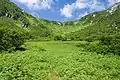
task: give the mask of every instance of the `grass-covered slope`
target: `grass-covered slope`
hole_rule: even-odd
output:
[[[0,27],[6,27],[10,28],[21,29],[29,31],[32,35],[39,37],[47,37],[54,34],[52,33],[53,31],[51,28],[52,25],[53,27],[58,25],[57,22],[53,21],[44,20],[42,19],[38,19],[28,14],[24,11],[18,7],[13,3],[8,0],[1,0],[0,3]]]
[[[84,22],[83,26],[84,25],[88,25],[88,26],[80,30],[73,32],[72,32],[66,36],[68,36],[68,37],[74,40],[89,40],[87,39],[97,40],[102,36],[109,36],[107,35],[111,36],[109,35],[114,36],[116,36],[120,34],[120,3],[116,4],[112,7],[104,11],[98,12],[93,13],[88,15],[84,17],[79,21],[77,22]]]

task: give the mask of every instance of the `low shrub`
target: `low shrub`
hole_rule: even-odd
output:
[[[120,39],[114,36],[106,36],[108,37],[103,37],[100,39],[100,43],[103,45],[109,46],[108,47],[108,52],[113,53],[115,55],[120,55]]]
[[[91,52],[95,52],[99,53],[103,51],[101,50],[105,48],[102,47],[106,47],[98,43],[91,42],[87,42],[85,43],[81,43],[77,44],[77,48],[78,47],[84,48],[85,51]]]
[[[24,44],[25,40],[29,39],[28,33],[27,33],[23,31],[22,31],[18,30],[20,31],[6,28],[0,28],[0,51],[9,51],[14,50],[18,48],[23,44]]]
[[[77,44],[77,47],[81,47],[84,48],[85,51],[96,52],[99,54],[109,54],[110,53],[115,55],[119,55],[120,57],[120,39],[114,36],[109,36],[105,37],[106,36],[102,37],[98,40],[100,40],[99,43],[90,42],[82,43]]]
[[[54,40],[57,41],[67,41],[67,38],[64,36],[58,35],[54,37]]]

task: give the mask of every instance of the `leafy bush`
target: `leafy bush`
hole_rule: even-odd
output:
[[[14,50],[18,48],[23,44],[24,44],[25,40],[29,38],[28,34],[27,36],[28,33],[22,31],[14,30],[6,28],[1,28],[0,31],[0,51],[9,51]]]
[[[111,36],[102,36],[99,40],[101,41],[98,43],[91,42],[81,43],[77,44],[77,48],[78,47],[84,48],[85,51],[95,52],[99,54],[109,54],[110,53],[116,55],[120,55],[120,41],[119,37]]]
[[[100,43],[104,45],[107,45],[108,47],[108,52],[112,53],[116,55],[120,55],[120,39],[118,37],[112,36],[106,36],[108,37],[103,37],[100,39]]]
[[[67,38],[64,36],[58,35],[54,37],[54,40],[57,40],[55,41],[59,40],[63,41],[67,41]]]
[[[83,43],[80,43],[75,46],[79,47],[84,48],[85,51],[94,52],[98,52],[96,53],[102,52],[102,49],[106,49],[104,48],[106,47],[98,43],[94,42],[87,42]]]
[[[62,40],[62,36],[56,36],[55,35],[54,40]]]
[[[104,45],[111,45],[111,43],[112,37],[108,37],[102,36],[100,39],[100,43]]]

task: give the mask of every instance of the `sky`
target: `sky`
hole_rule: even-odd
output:
[[[96,12],[104,10],[110,7],[116,3],[120,2],[120,0],[10,0],[13,2],[26,12],[38,18],[40,18],[50,20],[58,21],[62,22],[69,21],[77,20],[84,16],[94,12]]]

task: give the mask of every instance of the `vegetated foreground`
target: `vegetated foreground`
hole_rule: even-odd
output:
[[[51,42],[28,42],[24,45],[22,46],[26,48],[26,51],[19,51],[9,54],[0,54],[0,80],[120,80],[120,56],[106,55],[97,54],[93,52],[85,52],[83,48],[77,47],[75,46],[79,43],[84,43],[82,42],[69,41],[64,42],[60,41],[62,42],[49,41]]]

